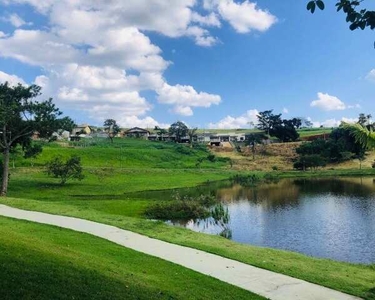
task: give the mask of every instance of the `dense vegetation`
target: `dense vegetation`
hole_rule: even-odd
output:
[[[303,143],[296,151],[299,156],[297,160],[294,164],[294,168],[304,170],[311,168],[316,168],[324,166],[328,163],[337,163],[356,158],[361,160],[364,157],[366,149],[358,142],[356,140],[349,130],[342,127],[338,127],[332,131],[328,139],[317,139],[311,142]]]

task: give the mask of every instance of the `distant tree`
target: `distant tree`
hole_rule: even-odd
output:
[[[163,137],[168,134],[168,131],[165,129],[158,127],[160,126],[155,126],[154,130],[157,132],[157,136],[158,135],[160,140],[163,140]]]
[[[364,30],[366,27],[371,29],[371,30],[375,29],[375,11],[370,10],[360,7],[365,1],[363,0],[336,0],[337,11],[343,11],[346,15],[346,21],[350,24],[349,28],[353,31],[353,30],[360,29]],[[308,2],[307,6],[307,10],[308,10],[312,13],[314,13],[317,7],[321,10],[325,10],[325,1],[319,0],[313,0]]]
[[[77,126],[73,120],[69,117],[67,116],[58,120],[57,125],[58,129],[65,131],[72,132],[73,129]]]
[[[103,125],[107,134],[113,144],[113,138],[119,133],[121,129],[120,128],[117,124],[116,120],[112,119],[107,119],[106,121],[105,119],[104,125]]]
[[[177,143],[178,142],[180,142],[182,138],[183,137],[187,136],[188,132],[188,128],[183,122],[179,121],[177,121],[170,126],[169,130],[169,134],[171,135],[175,135]]]
[[[188,133],[187,133],[189,137],[190,143],[190,148],[194,147],[193,146],[193,140],[196,133],[198,129],[199,128],[190,128],[192,129],[188,129]]]
[[[58,128],[58,116],[62,114],[57,107],[52,103],[52,99],[41,102],[32,100],[41,95],[41,88],[35,85],[25,86],[20,84],[13,87],[6,82],[0,85],[0,149],[3,155],[2,160],[3,167],[2,170],[2,181],[0,195],[6,197],[9,180],[9,165],[10,153],[17,145],[21,145],[25,151],[31,145],[30,141],[33,134],[36,130],[41,138],[49,138]]]
[[[279,139],[280,141],[285,142],[291,142],[296,141],[299,137],[299,135],[297,131],[297,126],[300,127],[301,123],[300,119],[296,119],[286,120],[282,120],[282,122],[273,127],[270,131],[270,135],[275,137]]]
[[[60,157],[56,157],[47,163],[47,174],[55,178],[60,179],[60,184],[63,185],[70,179],[75,179],[80,181],[84,179],[83,170],[80,157],[76,156],[73,156],[65,161]]]
[[[319,167],[324,167],[326,164],[326,159],[320,155],[316,154],[313,154],[309,155],[304,155],[300,157],[299,158],[294,164],[294,168],[297,169],[305,171],[305,170],[310,168],[312,169],[316,169]]]
[[[367,116],[363,113],[360,113],[359,116],[358,121],[358,125],[359,123],[362,127],[363,126],[367,125],[368,121],[368,120]]]
[[[269,135],[270,135],[271,128],[272,129],[282,123],[281,116],[281,114],[276,115],[272,114],[273,110],[268,110],[261,112],[257,115],[258,121],[258,123],[257,128],[264,131]]]
[[[252,152],[253,158],[254,161],[255,159],[255,151],[256,145],[261,143],[264,140],[268,139],[268,136],[263,133],[252,133],[245,136],[245,145],[250,146]]]

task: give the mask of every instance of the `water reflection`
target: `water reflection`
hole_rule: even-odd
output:
[[[230,220],[225,229],[211,220],[198,220],[186,222],[173,222],[193,230],[220,235],[224,230],[233,240],[244,243],[301,252],[308,255],[358,263],[375,263],[375,178],[350,178],[326,179],[283,179],[276,183],[263,184],[256,187],[243,187],[226,183],[221,183],[214,186],[207,185],[194,189],[181,190],[180,192],[189,194],[210,193],[215,195],[228,209]],[[171,192],[163,191],[163,197],[167,197]]]

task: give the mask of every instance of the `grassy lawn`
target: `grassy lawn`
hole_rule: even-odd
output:
[[[263,268],[295,277],[368,299],[375,299],[375,267],[337,262],[309,257],[300,254],[239,244],[221,237],[197,233],[183,228],[172,227],[160,222],[144,220],[143,211],[156,200],[148,199],[132,199],[128,192],[195,186],[206,182],[225,179],[238,172],[231,169],[226,162],[219,160],[213,162],[205,161],[199,169],[195,167],[196,158],[205,158],[209,154],[203,149],[191,149],[185,146],[133,140],[117,140],[113,146],[107,143],[72,148],[53,144],[47,146],[40,157],[34,161],[15,158],[15,165],[24,167],[12,169],[8,198],[0,198],[0,202],[12,206],[26,209],[79,217],[113,225],[173,243],[192,247],[214,253]],[[60,186],[55,179],[48,178],[40,167],[57,153],[66,157],[74,153],[82,157],[86,178],[81,182],[70,182],[65,186]],[[351,170],[326,170],[315,172],[300,172],[296,171],[272,172],[274,176],[282,177],[321,176],[331,176],[375,174],[375,170],[369,169],[364,170],[355,169]],[[118,162],[121,148],[122,160],[127,162],[126,167]],[[29,236],[25,235],[25,239],[40,238],[39,234]],[[258,172],[260,176],[265,172]],[[34,168],[30,167],[33,162]]]
[[[375,299],[375,266],[369,266],[339,262],[323,259],[319,259],[292,252],[250,246],[237,243],[218,236],[214,236],[198,233],[182,228],[172,227],[160,222],[151,221],[140,218],[133,218],[113,213],[109,214],[92,208],[88,206],[79,208],[78,206],[65,203],[5,198],[0,198],[0,202],[16,207],[64,215],[73,216],[109,224],[173,243],[200,249],[266,269],[281,273],[322,285],[367,299]]]
[[[168,262],[113,244],[107,241],[84,234],[49,226],[14,220],[0,217],[0,298],[4,300],[35,299],[165,299],[265,299],[249,292]]]

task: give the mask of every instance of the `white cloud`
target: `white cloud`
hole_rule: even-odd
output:
[[[150,121],[147,115],[154,107],[141,95],[143,91],[154,91],[157,95],[158,103],[171,106],[170,112],[185,116],[192,116],[194,108],[207,107],[221,103],[221,96],[200,91],[189,85],[170,85],[162,75],[172,62],[165,60],[162,55],[162,50],[149,39],[148,32],[155,32],[171,38],[188,37],[194,40],[197,45],[207,47],[212,46],[220,40],[209,31],[214,27],[219,28],[225,19],[240,32],[255,30],[264,31],[270,27],[277,18],[248,1],[238,4],[231,0],[215,1],[211,9],[202,12],[202,2],[195,0],[126,0],[98,0],[94,1],[80,0],[0,0],[4,4],[30,5],[47,19],[48,27],[29,29],[21,26],[30,25],[16,14],[10,15],[9,21],[18,28],[8,35],[0,31],[0,56],[12,58],[24,63],[40,67],[43,73],[35,79],[35,83],[43,87],[44,95],[54,97],[59,106],[88,112],[92,117],[100,120],[109,116],[123,120],[124,124],[129,120],[136,122]]]
[[[356,123],[358,120],[358,118],[349,118],[343,117],[340,119],[334,119],[336,118],[326,120],[321,122],[317,121],[312,121],[311,118],[307,118],[313,123],[313,127],[319,127],[324,126],[322,127],[330,128],[339,127],[342,122],[351,123]]]
[[[311,102],[310,106],[312,107],[316,107],[325,111],[342,110],[346,109],[346,105],[338,98],[337,97],[326,94],[319,92],[318,95],[318,100],[315,100]]]
[[[375,82],[375,69],[372,69],[366,76],[366,78],[367,80]]]
[[[11,75],[4,72],[0,71],[0,83],[4,83],[7,82],[10,84],[8,85],[14,86],[20,83],[24,85],[26,85],[25,81],[21,78],[15,75]]]
[[[2,17],[1,19],[6,22],[8,22],[13,25],[13,26],[17,28],[21,27],[25,25],[32,25],[32,23],[31,22],[27,22],[22,19],[18,14],[14,13],[6,17]]]
[[[179,85],[172,86],[166,83],[161,87],[161,88],[157,90],[158,96],[157,98],[160,103],[174,105],[174,112],[183,115],[187,116],[191,116],[192,112],[191,107],[204,107],[208,108],[212,105],[218,105],[221,101],[221,97],[218,95],[210,94],[203,92],[198,92],[191,86],[183,85]]]
[[[207,9],[216,9],[223,19],[229,22],[236,31],[240,33],[247,33],[254,30],[262,32],[267,31],[271,26],[277,22],[277,18],[268,11],[258,8],[256,2],[251,2],[247,0],[241,3],[238,3],[233,0],[204,0],[204,7]]]
[[[229,129],[248,128],[250,124],[250,123],[255,124],[257,124],[258,120],[257,115],[259,114],[258,110],[253,109],[255,110],[249,110],[244,114],[238,117],[227,116],[216,123],[209,123],[208,127],[211,129]]]
[[[284,114],[288,114],[289,112],[289,110],[288,109],[284,107],[282,111]]]

